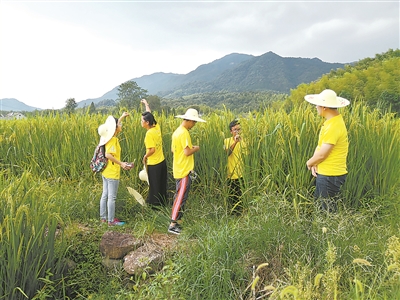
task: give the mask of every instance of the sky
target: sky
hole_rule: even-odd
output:
[[[43,109],[59,109],[65,106],[67,99],[74,98],[76,102],[92,98],[98,98],[122,83],[132,79],[158,72],[186,74],[200,66],[211,62],[232,53],[239,53],[259,56],[270,51],[282,57],[318,58],[326,62],[348,63],[400,48],[400,0],[384,1],[187,1],[36,1],[0,0],[0,98],[14,98],[28,105]]]

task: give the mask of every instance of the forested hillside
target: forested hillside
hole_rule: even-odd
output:
[[[145,96],[155,111],[163,111],[172,114],[184,111],[188,106],[196,107],[202,114],[218,109],[228,109],[238,113],[259,111],[268,107],[283,108],[288,112],[304,101],[304,94],[318,93],[327,88],[335,90],[339,95],[348,99],[353,103],[361,101],[372,108],[377,108],[387,111],[400,112],[400,50],[389,49],[386,53],[378,54],[373,58],[365,58],[351,65],[346,65],[342,68],[332,70],[311,83],[301,83],[288,94],[271,90],[250,90],[234,91],[221,89],[211,92],[192,92],[176,90],[176,95],[183,95],[169,98],[159,96],[149,93],[133,80],[122,84],[118,88],[116,100],[104,100],[79,109],[93,113],[100,112],[105,113],[116,108],[140,109],[140,97]],[[127,83],[132,84],[133,88],[126,88]],[[202,91],[202,83],[198,83],[198,88]],[[195,88],[195,83],[191,82],[191,88]],[[139,98],[137,91],[141,92]],[[123,95],[132,95],[127,97]]]
[[[234,68],[228,69],[215,78],[209,76],[208,79],[198,76],[187,81],[180,85],[174,86],[172,90],[166,91],[160,91],[156,94],[165,98],[177,98],[201,93],[230,92],[241,92],[274,91],[278,93],[289,93],[290,89],[295,87],[301,83],[308,83],[333,70],[344,67],[344,64],[338,63],[330,63],[324,62],[317,58],[310,59],[306,58],[282,57],[272,52],[267,52],[265,54],[245,60],[240,63]],[[208,68],[213,64],[217,64],[214,61]],[[195,72],[200,72],[197,68]]]
[[[182,109],[191,106],[197,108],[203,113],[213,110],[226,108],[227,109],[242,112],[247,112],[257,110],[261,110],[269,106],[275,102],[281,102],[286,99],[287,95],[285,94],[277,94],[276,92],[268,91],[264,91],[254,92],[248,91],[246,92],[223,92],[203,93],[195,94],[174,99],[162,99],[161,102],[164,108]]]
[[[312,83],[299,85],[296,89],[292,90],[286,104],[290,106],[304,101],[304,95],[312,93],[318,93],[327,88],[335,90],[341,96],[353,101],[364,101],[369,107],[385,109],[391,108],[395,112],[400,112],[400,49],[393,50],[391,49],[385,53],[376,55],[375,58],[368,58],[361,60],[352,66],[346,64],[345,68],[332,71],[328,74],[324,75],[318,80]]]
[[[324,75],[317,80],[310,83],[302,83],[290,91],[290,95],[282,94],[271,91],[233,92],[226,92],[200,93],[172,99],[160,99],[164,108],[172,107],[176,108],[197,105],[203,112],[212,109],[224,107],[239,112],[245,112],[262,109],[268,106],[283,107],[288,110],[292,109],[294,105],[304,102],[304,95],[312,93],[318,93],[327,88],[335,90],[341,96],[353,101],[363,101],[369,106],[373,108],[390,109],[395,112],[400,112],[400,49],[393,50],[391,49],[382,54],[378,54],[373,58],[365,58],[352,65],[345,65],[345,67],[334,70]]]

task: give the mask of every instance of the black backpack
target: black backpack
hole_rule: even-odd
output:
[[[92,158],[90,163],[90,167],[94,173],[95,172],[98,173],[98,172],[102,172],[105,168],[107,166],[108,160],[105,155],[105,145],[98,145],[95,150]]]

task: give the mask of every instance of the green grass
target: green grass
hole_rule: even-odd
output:
[[[158,273],[127,276],[122,269],[109,272],[102,266],[98,247],[102,234],[108,229],[99,225],[98,214],[102,183],[99,175],[90,173],[89,163],[98,139],[97,128],[107,117],[99,115],[57,115],[24,120],[0,121],[0,192],[2,203],[0,211],[0,257],[7,257],[0,262],[0,299],[68,299],[260,299],[264,298],[275,299],[395,299],[400,297],[399,194],[399,119],[392,115],[369,110],[357,103],[343,113],[349,130],[350,148],[348,163],[349,174],[344,188],[345,198],[337,215],[323,215],[316,208],[312,198],[313,180],[305,165],[317,142],[317,135],[323,120],[316,115],[314,108],[304,105],[290,112],[268,110],[236,116],[226,109],[203,117],[209,122],[196,125],[191,132],[193,143],[201,146],[195,157],[198,179],[191,189],[183,221],[184,231],[178,238],[177,246],[166,253],[164,268]],[[137,162],[131,171],[122,171],[116,206],[116,216],[127,222],[126,226],[114,230],[131,233],[140,238],[156,233],[166,233],[170,215],[170,206],[155,211],[141,207],[129,194],[126,187],[133,187],[145,196],[149,187],[138,179],[144,148],[143,142],[145,131],[140,125],[139,112],[132,112],[120,135],[123,160]],[[226,205],[226,156],[223,150],[223,138],[229,136],[228,123],[238,117],[242,125],[242,134],[249,149],[245,162],[243,215],[239,217],[230,215]],[[172,156],[170,150],[171,135],[180,122],[172,116],[155,115],[163,131],[164,151],[168,166],[170,195],[174,190],[174,181],[171,176]],[[74,269],[61,271],[68,259],[77,264]]]

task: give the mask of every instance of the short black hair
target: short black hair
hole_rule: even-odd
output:
[[[233,127],[240,124],[239,120],[235,119],[236,120],[231,121],[229,125],[229,130],[231,131]]]

